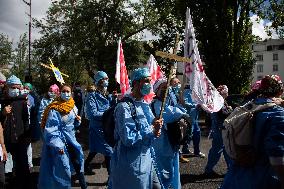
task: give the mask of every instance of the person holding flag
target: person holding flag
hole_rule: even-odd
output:
[[[152,179],[153,161],[151,153],[151,148],[154,138],[160,136],[163,123],[162,119],[155,119],[150,107],[143,99],[144,96],[149,94],[151,90],[151,79],[149,71],[147,68],[138,68],[133,71],[132,78],[132,90],[131,94],[127,95],[127,98],[132,99],[132,103],[120,102],[116,107],[114,116],[115,118],[115,128],[114,135],[117,142],[114,148],[114,152],[111,159],[111,171],[109,188],[116,189],[148,189],[152,188]]]
[[[173,147],[170,143],[167,133],[167,124],[175,122],[180,120],[184,116],[186,116],[186,112],[182,110],[177,106],[170,105],[168,100],[162,115],[164,122],[161,131],[161,136],[153,141],[153,146],[155,150],[156,157],[158,170],[160,173],[160,179],[164,188],[168,188],[179,189],[181,188],[179,166],[179,151],[178,147]],[[167,88],[167,79],[161,78],[156,81],[153,87],[153,89],[156,95],[152,103],[151,102],[151,107],[153,112],[156,117],[160,114],[162,102],[163,98],[164,99]]]

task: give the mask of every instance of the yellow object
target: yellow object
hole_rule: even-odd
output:
[[[61,114],[65,115],[70,113],[70,111],[74,108],[75,102],[72,97],[67,101],[63,101],[62,99],[58,98],[50,104],[48,105],[44,111],[41,124],[41,128],[43,128],[44,130],[48,116],[50,110],[53,109],[57,111]]]
[[[184,163],[188,163],[190,160],[186,158],[184,158],[181,154],[180,158],[180,162]]]

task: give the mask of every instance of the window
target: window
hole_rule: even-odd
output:
[[[278,70],[278,66],[279,65],[275,64],[273,66],[273,72],[277,72]]]
[[[256,60],[259,61],[263,61],[263,55],[257,54],[256,56]]]
[[[269,45],[271,46],[267,46],[267,51],[278,50],[279,50],[279,45]]]
[[[273,54],[273,61],[278,60],[278,54]]]
[[[257,80],[260,80],[264,77],[260,75],[261,76],[257,76]]]
[[[263,71],[263,65],[257,65],[257,73],[262,73]]]

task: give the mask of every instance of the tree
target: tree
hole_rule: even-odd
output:
[[[6,35],[2,33],[0,33],[0,65],[1,67],[4,66],[8,65],[10,63],[12,54],[12,43]]]
[[[262,5],[263,1],[255,0],[244,0],[229,1],[223,0],[194,0],[190,1],[176,0],[155,0],[156,6],[160,14],[165,13],[167,21],[161,25],[161,29],[157,32],[159,36],[163,36],[160,40],[156,41],[160,48],[168,48],[170,38],[173,39],[174,32],[183,33],[185,24],[185,17],[186,7],[190,7],[200,53],[203,55],[206,69],[206,73],[215,86],[222,84],[228,84],[231,93],[237,93],[244,92],[248,87],[251,81],[252,70],[255,62],[253,56],[252,57],[251,45],[255,38],[251,32],[251,28],[252,24],[250,20],[250,15],[254,9]],[[180,23],[181,20],[183,24],[173,24],[176,23]]]
[[[28,62],[28,43],[27,34],[25,33],[19,37],[19,43],[18,41],[17,46],[13,51],[13,53],[11,61],[12,67],[10,71],[10,72],[18,77],[23,81],[24,81],[25,75],[25,71],[27,70]]]
[[[45,22],[37,21],[36,25],[40,30],[42,36],[34,45],[42,62],[47,62],[48,57],[51,57],[56,65],[71,76],[69,80],[73,82],[81,79],[80,75],[86,70],[91,78],[95,70],[103,70],[107,72],[110,78],[114,78],[115,67],[118,37],[122,38],[126,61],[128,70],[146,61],[148,55],[144,48],[144,42],[139,41],[139,33],[145,29],[153,26],[159,21],[159,17],[155,16],[155,11],[152,7],[150,1],[146,0],[139,1],[134,3],[126,0],[103,0],[99,1],[91,0],[72,1],[68,0],[57,1],[59,2],[54,1],[48,11]],[[110,83],[114,84],[114,80]]]
[[[268,34],[271,35],[272,33],[272,29],[276,30],[276,32],[279,36],[280,38],[284,38],[284,0],[265,0],[267,1],[262,1],[258,2],[258,6],[254,6],[252,10],[253,13],[257,14],[260,18],[265,19],[266,19],[272,22],[272,25],[267,27]]]

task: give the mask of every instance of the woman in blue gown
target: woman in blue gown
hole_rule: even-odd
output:
[[[77,109],[71,96],[71,86],[64,85],[61,89],[60,97],[47,106],[43,114],[41,125],[43,129],[43,142],[38,188],[41,189],[66,189],[71,188],[71,165],[75,169],[81,188],[87,188],[83,172],[84,162],[83,152],[80,144],[76,141],[74,127],[80,123],[81,118],[77,114]]]

